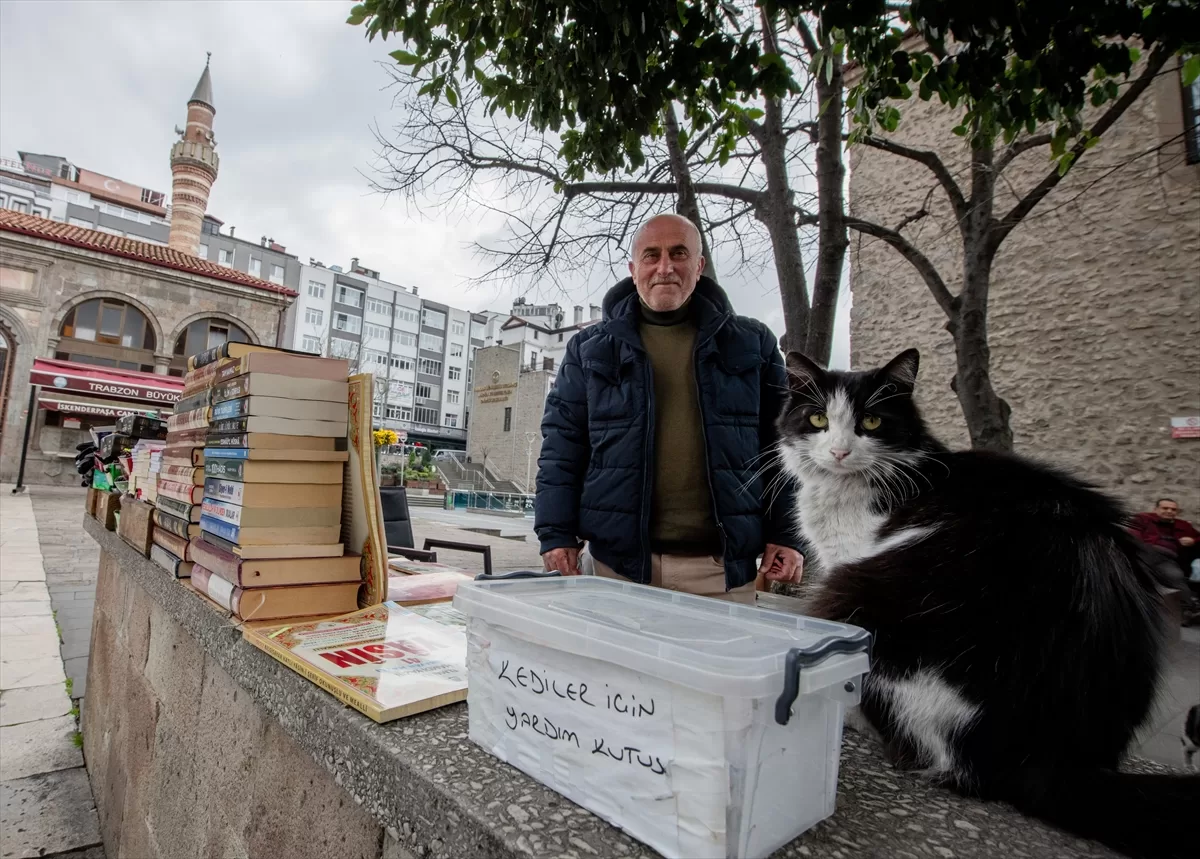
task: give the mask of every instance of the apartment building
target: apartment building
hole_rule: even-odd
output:
[[[484,316],[419,297],[417,288],[388,282],[354,258],[348,268],[314,262],[300,267],[299,296],[284,320],[284,339],[296,350],[347,358],[355,372],[372,372],[376,378],[376,395],[373,410],[378,425],[404,433],[409,440],[417,440],[438,448],[464,448],[472,382],[471,363],[475,349],[483,346]]]

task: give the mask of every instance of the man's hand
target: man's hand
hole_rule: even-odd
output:
[[[1188,537],[1181,537],[1179,540],[1180,545],[1186,547],[1194,546],[1195,542],[1194,538]]]
[[[557,548],[542,555],[545,571],[552,571],[556,570],[567,576],[581,575],[578,564],[579,548]]]
[[[803,572],[803,556],[797,551],[791,548],[768,543],[765,550],[762,562],[759,569],[759,575],[764,576],[769,581],[776,581],[792,583],[797,583],[801,580]]]

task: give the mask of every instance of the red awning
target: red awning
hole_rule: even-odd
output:
[[[170,408],[178,399],[183,387],[183,379],[155,374],[101,367],[75,362],[36,358],[30,376],[30,383],[43,386],[43,393],[48,396],[62,392],[76,392],[80,394],[144,403]],[[67,398],[78,402],[77,397]]]
[[[56,411],[66,414],[106,418],[117,418],[127,415],[147,415],[153,413],[165,418],[170,411],[170,406],[137,405],[116,401],[93,398],[87,395],[73,396],[69,394],[59,396],[42,394],[38,399],[38,406],[49,411]]]

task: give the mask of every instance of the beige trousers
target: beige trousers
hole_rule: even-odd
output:
[[[724,567],[720,558],[713,556],[688,556],[652,554],[652,586],[752,605],[756,602],[755,582],[751,582],[727,592]],[[629,581],[585,551],[580,561],[584,572],[607,578]]]

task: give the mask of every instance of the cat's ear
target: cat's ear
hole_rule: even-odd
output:
[[[915,386],[919,365],[919,353],[917,349],[907,349],[894,358],[881,370],[881,374],[905,390],[912,391]]]
[[[786,357],[786,363],[790,390],[799,391],[815,387],[820,389],[827,372],[818,364],[799,352],[789,352]]]

